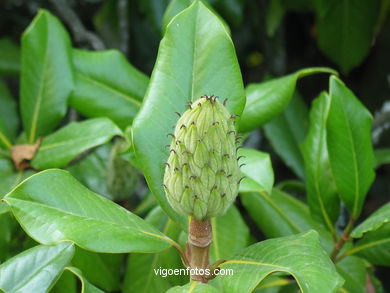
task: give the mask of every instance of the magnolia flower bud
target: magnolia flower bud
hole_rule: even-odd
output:
[[[237,160],[235,128],[235,117],[228,112],[224,105],[211,96],[203,96],[194,102],[186,112],[178,120],[170,147],[170,154],[166,166],[164,180],[164,187],[168,201],[176,212],[191,216],[200,221],[216,216],[223,215],[236,198],[238,191],[238,184],[240,177],[240,172]]]

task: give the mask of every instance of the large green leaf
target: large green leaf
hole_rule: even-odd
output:
[[[255,84],[249,84],[246,88],[247,101],[242,116],[240,127],[240,132],[247,132],[257,128],[263,125],[271,120],[283,111],[284,109],[289,103],[292,97],[296,87],[297,80],[308,75],[325,72],[330,73],[334,73],[336,72],[328,68],[320,68],[306,68],[286,76]]]
[[[124,254],[106,254],[90,252],[79,248],[76,248],[75,254],[72,261],[72,264],[81,270],[83,274],[89,281],[107,291],[114,291],[119,289],[119,285]]]
[[[318,238],[318,234],[314,231],[291,236],[267,240],[252,245],[238,254],[231,260],[229,260],[221,265],[221,269],[232,269],[234,273],[231,275],[219,276],[222,280],[224,291],[231,293],[237,292],[241,293],[252,292],[260,282],[270,274],[277,272],[285,272],[291,274],[296,280],[300,288],[303,293],[328,293],[335,292],[342,285],[343,280],[337,273],[333,264],[321,246]]]
[[[366,293],[366,264],[364,260],[358,257],[352,256],[345,258],[338,262],[336,266],[337,270],[341,276],[345,279],[345,283],[343,286],[343,293]]]
[[[82,248],[98,252],[116,253],[133,252],[155,252],[160,251],[170,246],[172,241],[142,219],[107,199],[89,190],[82,185],[67,172],[62,170],[53,169],[44,171],[32,176],[13,189],[4,199],[10,207],[16,218],[26,232],[35,240],[43,244],[49,245],[68,240],[72,241]]]
[[[21,77],[21,111],[24,128],[30,144],[34,143],[36,138],[47,134],[54,129],[65,115],[68,96],[73,89],[73,80],[71,62],[70,40],[66,31],[60,22],[51,14],[47,11],[41,9],[38,14],[23,34],[22,38]]]
[[[327,122],[327,142],[331,168],[334,176],[337,189],[339,195],[349,211],[352,217],[356,218],[359,216],[368,190],[375,177],[374,168],[374,154],[371,139],[371,127],[372,117],[369,112],[346,86],[336,77],[332,75],[329,86],[331,102]]]
[[[369,52],[373,42],[375,25],[377,20],[379,9],[378,10],[380,1],[376,0],[324,0],[316,2],[322,3],[317,12],[317,20],[318,42],[319,47],[328,57],[339,65],[343,71],[347,73],[353,68],[360,64]]]
[[[249,230],[238,209],[233,205],[229,209],[225,215],[217,217],[211,219],[213,234],[213,238],[212,243],[210,249],[210,262],[212,263],[218,260],[224,259],[228,259],[236,253],[244,248],[248,245],[249,235]]]
[[[72,122],[64,127],[43,139],[36,155],[30,164],[36,169],[58,168],[66,166],[68,163],[78,155],[87,150],[105,143],[110,140],[113,136],[122,134],[121,130],[110,120],[106,118],[96,118],[78,122]]]
[[[9,75],[19,74],[20,70],[20,48],[9,39],[5,38],[2,39],[0,39],[0,74],[7,74],[5,75],[11,74]]]
[[[130,254],[128,259],[122,293],[133,292],[145,293],[152,292],[163,292],[171,287],[173,282],[176,286],[183,278],[188,280],[188,276],[171,276],[167,274],[167,270],[171,270],[184,268],[177,251],[172,248],[156,254]],[[158,205],[147,216],[145,220],[156,227],[166,235],[175,239],[177,239],[181,229],[170,219],[166,215]],[[161,274],[157,274],[160,268],[162,269]]]
[[[194,281],[191,282],[183,286],[177,286],[172,288],[165,292],[168,293],[219,293],[221,292],[211,285],[201,283]]]
[[[54,246],[42,246],[40,245],[27,250],[17,255],[4,263],[0,267],[0,288],[7,292],[29,292],[44,293],[49,291],[49,290],[60,276],[64,267],[70,262],[74,252],[74,247],[72,243],[68,242],[64,242]]]
[[[269,154],[258,151],[253,149],[244,148],[238,150],[238,156],[242,156],[239,161],[241,166],[242,164],[241,171],[245,178],[241,180],[239,188],[240,192],[263,191],[267,193],[271,193],[274,182],[274,176],[273,172],[272,165]]]
[[[321,235],[321,243],[326,250],[332,250],[332,238],[328,231],[323,228],[316,221],[312,219],[308,207],[301,201],[283,192],[278,189],[274,188],[271,196],[264,192],[254,193],[243,193],[240,198],[242,203],[249,213],[252,218],[267,237],[270,238],[293,235],[299,233],[312,229],[316,229]]]
[[[322,222],[330,231],[334,232],[334,225],[339,215],[340,205],[340,201],[336,191],[335,181],[331,172],[326,140],[327,136],[326,126],[330,105],[330,97],[325,93],[323,93],[313,101],[310,113],[310,128],[307,136],[302,146],[302,151],[305,163],[307,194],[307,198],[312,216]]]
[[[374,264],[390,266],[390,203],[387,203],[375,212],[361,224],[352,231],[351,236],[355,238],[362,238],[353,247],[345,253],[346,255],[355,254],[355,253],[367,259]]]
[[[0,147],[10,149],[15,138],[16,137],[19,125],[18,112],[17,114],[16,101],[12,97],[5,83],[0,79]]]
[[[281,114],[271,121],[264,125],[265,134],[275,151],[294,172],[298,176],[302,179],[304,179],[305,175],[303,159],[300,149],[300,144],[304,139],[306,135],[308,126],[308,110],[302,99],[297,92],[296,92],[288,105]]]
[[[228,97],[227,107],[232,114],[240,114],[245,104],[245,94],[239,66],[232,41],[217,16],[210,11],[201,1],[195,1],[191,6],[176,16],[170,23],[160,44],[158,55],[144,102],[139,113],[133,123],[133,137],[137,156],[149,186],[160,204],[170,217],[186,226],[186,219],[175,213],[166,200],[162,185],[163,181],[164,163],[169,155],[166,146],[171,139],[166,135],[171,132],[178,118],[174,112],[184,113],[186,103],[197,99],[204,94],[219,96],[222,101]]]
[[[148,77],[133,67],[119,51],[111,50],[98,52],[94,52],[79,50],[73,50],[73,61],[75,69],[75,90],[71,96],[69,102],[72,107],[87,117],[108,117],[123,129],[131,124],[140,107],[149,81]]]

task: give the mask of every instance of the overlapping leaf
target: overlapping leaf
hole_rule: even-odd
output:
[[[355,238],[362,238],[355,243],[354,247],[347,251],[345,255],[357,254],[367,259],[374,264],[390,266],[390,203],[387,203],[375,212],[356,228],[354,230],[351,235]]]
[[[349,211],[352,217],[357,218],[360,214],[363,204],[369,188],[375,177],[374,168],[374,156],[371,139],[371,127],[372,117],[369,112],[346,86],[337,78],[337,77],[332,76],[330,80],[330,94],[331,101],[327,121],[327,144],[331,168],[339,195]]]
[[[238,150],[238,156],[241,157],[239,161],[241,166],[241,171],[244,177],[241,181],[239,186],[240,192],[263,191],[270,193],[272,189],[274,182],[274,176],[271,162],[269,154],[258,151],[253,149],[244,148]]]
[[[277,272],[285,272],[291,274],[296,280],[300,288],[303,293],[328,293],[336,292],[339,287],[343,284],[343,280],[336,271],[334,266],[321,246],[318,238],[318,234],[314,231],[309,232],[292,236],[272,239],[251,245],[233,258],[219,266],[224,269],[232,269],[235,274],[216,277],[222,279],[223,288],[225,292],[233,293],[237,292],[241,293],[252,292],[260,282],[270,274]]]
[[[204,94],[219,96],[221,100],[228,98],[227,107],[232,114],[241,114],[245,101],[245,93],[243,87],[242,78],[232,42],[225,28],[218,18],[201,1],[195,1],[191,6],[176,16],[169,24],[160,45],[157,59],[143,105],[133,124],[133,137],[138,161],[143,170],[149,186],[159,203],[168,215],[185,226],[187,221],[172,210],[166,199],[162,187],[164,164],[168,156],[167,146],[169,139],[166,135],[171,132],[178,118],[174,112],[184,113],[186,103],[197,99]]]
[[[80,50],[73,50],[73,61],[75,69],[75,90],[69,100],[70,105],[86,117],[108,117],[120,127],[124,129],[131,124],[141,105],[149,80],[145,75],[132,66],[120,52],[112,50],[97,52],[92,52]]]
[[[5,83],[0,79],[0,115],[1,119],[0,120],[0,148],[10,149],[17,134],[19,122],[15,100],[12,97]]]
[[[299,200],[283,192],[278,189],[274,188],[271,195],[264,192],[254,193],[245,193],[241,195],[241,200],[244,206],[247,210],[252,218],[267,237],[270,238],[293,235],[298,233],[305,232],[311,229],[315,229],[320,233],[321,239],[321,243],[327,251],[332,249],[332,239],[330,233],[326,230],[314,220],[311,217],[308,206]]]
[[[330,167],[329,157],[327,147],[327,131],[326,126],[330,105],[330,98],[326,93],[322,93],[318,98],[313,101],[310,116],[310,127],[309,132],[302,146],[302,151],[305,163],[307,193],[308,203],[313,217],[324,223],[329,230],[334,232],[334,225],[338,217],[340,208],[340,201],[336,191],[335,181],[332,173]]]
[[[70,93],[73,89],[73,78],[71,64],[71,46],[69,36],[60,21],[47,11],[41,9],[38,14],[24,33],[22,37],[21,78],[21,111],[24,128],[30,144],[34,143],[36,139],[49,133],[54,129],[65,115],[67,106],[67,100]]]
[[[64,167],[73,159],[78,155],[87,150],[105,143],[110,140],[113,136],[122,134],[121,130],[110,120],[106,118],[96,118],[78,122],[72,122],[59,130],[44,138],[35,157],[31,162],[32,166],[37,169],[42,169]]]
[[[172,241],[142,219],[110,201],[89,190],[74,179],[67,171],[51,169],[39,173],[24,181],[8,194],[4,199],[23,228],[31,237],[40,243],[49,245],[69,240],[74,242],[81,247],[92,251],[113,253],[134,252],[157,252],[169,247]]]
[[[295,173],[299,177],[304,180],[305,176],[304,165],[300,145],[306,135],[308,123],[308,112],[307,108],[299,94],[296,92],[288,105],[281,114],[271,121],[264,125],[265,134],[273,147],[274,150]]]
[[[6,292],[28,292],[45,293],[53,286],[55,282],[60,276],[64,268],[70,261],[73,256],[74,250],[73,244],[69,242],[64,242],[54,246],[36,246],[17,255],[4,263],[0,267],[0,289],[2,289]]]
[[[4,39],[0,39],[0,74],[13,75],[19,74],[20,70],[20,48],[9,39],[7,38],[2,38]]]
[[[374,35],[374,31],[379,11],[380,1],[376,0],[345,0],[341,1],[335,0],[317,1],[323,5],[318,5],[317,17],[318,45],[321,50],[331,59],[339,65],[344,72],[348,72],[353,68],[360,64],[367,55],[372,45]]]
[[[308,75],[324,72],[333,73],[335,72],[333,70],[326,68],[306,68],[286,76],[255,84],[249,84],[246,88],[247,101],[242,116],[240,127],[240,132],[247,132],[257,128],[263,125],[271,120],[283,111],[290,101],[295,90],[297,80]]]

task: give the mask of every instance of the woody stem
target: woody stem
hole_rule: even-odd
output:
[[[197,221],[195,218],[191,217],[189,228],[188,240],[187,245],[186,256],[188,260],[189,265],[191,269],[191,280],[198,281],[203,283],[207,283],[209,279],[205,272],[210,269],[209,260],[209,250],[212,240],[212,228],[210,220],[201,221]]]

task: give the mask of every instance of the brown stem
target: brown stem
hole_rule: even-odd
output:
[[[351,217],[339,240],[336,242],[333,250],[330,254],[330,259],[334,262],[338,261],[337,260],[337,257],[339,253],[345,244],[350,238],[350,234],[354,226],[355,219]]]
[[[206,270],[209,270],[209,250],[212,240],[212,228],[210,220],[201,221],[197,221],[196,219],[191,217],[189,228],[188,240],[187,245],[186,256],[190,268],[191,276],[191,280],[198,281],[203,283],[207,283],[210,277],[205,274]]]

